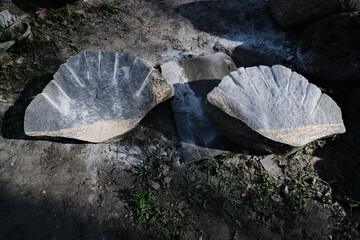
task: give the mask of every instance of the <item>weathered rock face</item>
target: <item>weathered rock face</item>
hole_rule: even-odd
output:
[[[279,25],[285,28],[289,28],[298,27],[302,25],[311,23],[322,17],[328,16],[334,14],[346,12],[359,11],[360,9],[360,0],[304,0],[300,1],[296,0],[268,0],[270,10],[273,16]]]
[[[326,80],[360,80],[360,12],[353,12],[334,15],[320,20],[306,28],[303,34],[297,53],[298,63],[298,67],[311,77]]]
[[[223,78],[219,86],[208,94],[208,114],[217,126],[226,136],[242,145],[264,151],[277,153],[290,151],[295,148],[302,146],[314,140],[331,135],[346,132],[343,122],[340,109],[334,101],[326,94],[322,94],[319,88],[309,82],[302,76],[281,65],[276,65],[271,68],[264,66],[246,68],[240,68]]]
[[[360,88],[355,88],[350,90],[348,95],[350,102],[360,110]]]
[[[175,91],[175,95],[171,102],[177,131],[179,135],[183,158],[188,162],[216,156],[222,154],[225,150],[229,151],[234,144],[225,138],[212,124],[205,112],[206,95],[217,86],[222,78],[237,68],[236,67],[229,56],[221,52],[201,57],[171,62],[165,63],[162,67],[162,73],[166,79],[173,84]]]
[[[243,0],[239,1],[229,0],[224,1],[187,1],[188,3],[181,5],[176,8],[181,15],[190,20],[194,27],[199,30],[209,33],[213,36],[217,36],[215,41],[229,51],[229,54],[237,66],[245,66],[243,67],[262,65],[271,65],[280,64],[286,60],[294,54],[288,51],[288,46],[292,44],[292,39],[286,32],[279,28],[270,13],[267,2],[260,0]]]
[[[118,53],[114,51],[88,50],[69,58],[66,63],[62,64],[54,76],[54,80],[50,81],[41,94],[37,95],[27,108],[25,114],[24,127],[26,135],[35,136],[43,136],[71,138],[91,142],[102,142],[124,134],[133,129],[148,112],[155,106],[173,96],[174,91],[171,85],[163,78],[161,74],[144,61],[132,55]]]

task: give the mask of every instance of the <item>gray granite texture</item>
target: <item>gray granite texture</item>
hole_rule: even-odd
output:
[[[353,12],[351,13],[347,13],[339,14],[327,17],[307,27],[303,33],[299,47],[297,51],[298,67],[300,69],[305,73],[313,78],[324,80],[342,81],[345,80],[360,80],[360,12]]]
[[[12,24],[16,21],[16,16],[12,15],[8,10],[4,10],[0,12],[0,29],[3,28],[9,27]]]
[[[54,80],[50,81],[41,94],[37,95],[27,108],[25,114],[24,127],[26,135],[35,136],[43,136],[71,138],[91,142],[103,142],[122,135],[134,128],[153,107],[173,96],[174,92],[173,87],[163,78],[161,74],[144,61],[132,55],[119,53],[114,51],[87,50],[81,52],[77,55],[69,58],[66,63],[62,64],[54,76]]]
[[[226,136],[242,145],[262,151],[278,153],[289,152],[310,142],[331,135],[345,132],[340,108],[328,95],[322,94],[320,89],[311,83],[301,75],[281,65],[276,65],[270,68],[265,66],[240,68],[223,78],[219,86],[209,93],[207,97],[208,103],[208,114],[216,125]]]
[[[339,13],[356,11],[360,11],[360,0],[295,0],[269,0],[268,2],[270,10],[274,18],[279,25],[285,28],[295,28],[300,27],[313,22],[323,17]]]
[[[222,78],[227,75],[232,71],[237,69],[230,57],[220,51],[216,53],[205,56],[165,63],[161,66],[164,77],[173,84],[175,91],[175,95],[171,102],[173,112],[176,126],[180,141],[182,153],[185,162],[193,161],[216,156],[233,149],[234,143],[225,138],[214,126],[206,114],[205,109],[206,98],[207,94],[217,86]]]

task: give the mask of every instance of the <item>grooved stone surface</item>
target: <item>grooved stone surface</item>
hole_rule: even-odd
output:
[[[0,12],[0,28],[5,28],[10,26],[10,25],[16,21],[16,16],[12,15],[8,10],[4,10]]]
[[[207,97],[209,104],[208,113],[223,133],[233,140],[243,145],[265,151],[274,152],[281,148],[288,150],[292,148],[302,146],[314,140],[331,135],[346,132],[343,122],[340,109],[334,101],[326,94],[322,94],[320,89],[311,83],[301,75],[281,65],[276,65],[271,68],[264,66],[246,68],[240,68],[223,78],[219,86],[209,93]]]
[[[232,149],[233,143],[227,139],[215,128],[206,114],[205,110],[206,96],[212,89],[218,85],[221,79],[232,71],[237,69],[230,57],[220,51],[216,53],[195,58],[165,63],[161,66],[164,77],[173,84],[175,91],[175,95],[171,102],[176,126],[180,141],[183,158],[185,162],[193,161],[216,156]]]
[[[88,50],[69,58],[66,63],[62,64],[42,93],[35,98],[26,109],[24,124],[25,134],[32,136],[43,136],[71,138],[91,142],[102,142],[124,134],[134,128],[147,113],[155,106],[173,96],[174,91],[171,85],[163,78],[161,74],[144,61],[132,55],[119,53],[114,51]]]

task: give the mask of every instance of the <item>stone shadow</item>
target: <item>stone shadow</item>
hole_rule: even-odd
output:
[[[289,65],[286,60],[289,58],[290,53],[286,51],[284,44],[290,40],[288,34],[283,31],[275,22],[270,13],[266,2],[262,0],[227,0],[223,1],[207,1],[195,2],[181,5],[175,9],[180,15],[188,19],[196,29],[227,40],[233,43],[226,43],[220,39],[219,41],[225,48],[229,48],[231,52],[231,56],[238,67],[243,66],[245,67],[259,65],[270,65],[280,64]]]
[[[53,73],[47,73],[38,76],[38,77],[26,85],[24,89],[13,105],[5,112],[1,129],[1,133],[3,138],[10,139],[35,140],[49,140],[58,142],[69,143],[84,143],[84,142],[76,140],[56,138],[37,138],[26,135],[24,131],[24,119],[25,111],[27,107],[37,94],[41,93],[45,87],[53,78]]]
[[[359,205],[360,199],[360,116],[360,108],[357,108],[350,99],[349,93],[352,89],[360,87],[360,82],[352,81],[330,82],[318,81],[316,84],[325,89],[328,93],[338,104],[342,111],[343,118],[346,129],[346,133],[342,134],[336,140],[326,144],[324,148],[317,149],[314,155],[319,158],[314,158],[312,163],[315,169],[321,177],[331,185],[333,192],[332,198],[349,210],[350,214],[355,216],[360,217],[360,209]],[[351,202],[354,200],[359,203]],[[358,206],[354,208],[354,204]]]
[[[73,3],[77,1],[78,0],[13,0],[11,1],[21,9],[26,12],[32,12],[36,11],[37,8],[60,8],[66,6],[67,3]]]
[[[0,191],[0,239],[36,239],[40,240],[45,239],[101,239],[139,239],[141,233],[134,232],[129,229],[118,227],[109,227],[109,224],[102,222],[95,218],[90,218],[86,221],[83,217],[66,210],[56,210],[51,207],[45,202],[37,204],[32,200],[10,196],[4,192]],[[115,224],[121,226],[121,222]],[[92,214],[88,212],[87,214]]]

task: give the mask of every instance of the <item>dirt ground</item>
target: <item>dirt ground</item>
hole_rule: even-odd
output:
[[[11,13],[19,16],[28,13],[34,40],[15,45],[9,52],[10,58],[1,66],[0,123],[2,134],[0,141],[0,239],[179,239],[185,236],[189,239],[358,239],[360,235],[360,144],[359,109],[348,100],[348,92],[360,84],[355,82],[331,83],[312,80],[328,92],[342,108],[347,133],[321,147],[311,145],[290,157],[278,156],[278,165],[286,178],[301,181],[301,176],[312,176],[314,189],[321,182],[321,196],[306,196],[306,211],[300,211],[301,219],[290,227],[283,227],[282,213],[287,205],[276,208],[258,210],[250,201],[263,201],[263,195],[242,194],[245,203],[239,204],[244,208],[232,208],[232,214],[216,211],[217,192],[208,191],[209,181],[215,176],[216,186],[228,170],[226,164],[207,168],[209,162],[227,162],[223,158],[206,160],[191,164],[181,164],[181,157],[176,159],[170,170],[154,178],[134,173],[134,169],[146,160],[139,152],[150,141],[151,145],[162,149],[179,148],[179,143],[169,102],[165,102],[151,111],[136,129],[119,142],[95,144],[59,139],[38,139],[25,136],[23,128],[23,120],[26,107],[51,79],[59,66],[69,57],[85,49],[103,49],[134,54],[156,66],[168,61],[211,53],[214,47],[229,54],[238,66],[269,65],[280,63],[294,69],[296,42],[302,31],[286,32],[277,27],[267,10],[266,1],[245,1],[134,0],[110,1],[82,0],[65,5],[64,1],[51,5],[48,1],[14,0],[0,0],[0,10],[8,9]],[[170,221],[153,225],[141,220],[140,207],[134,200],[135,193],[153,191],[154,198],[165,205],[176,206],[176,211],[162,210]],[[252,160],[261,160],[264,156],[240,155],[230,156],[231,169],[240,169],[234,162],[241,161],[248,171],[261,169]],[[276,193],[288,194],[285,181],[280,179],[270,183]],[[262,179],[259,174],[244,175],[250,182],[244,185],[244,192],[256,191],[250,181]],[[191,174],[200,179],[205,175],[206,181],[195,184]],[[226,180],[236,180],[239,186],[245,182],[240,178],[230,178]],[[231,202],[238,198],[227,193],[218,196],[231,196]],[[323,189],[332,190],[330,195],[322,194]],[[163,220],[157,215],[148,219]],[[161,187],[153,186],[153,179]],[[220,169],[221,174],[211,172]],[[168,229],[176,229],[170,235]]]

